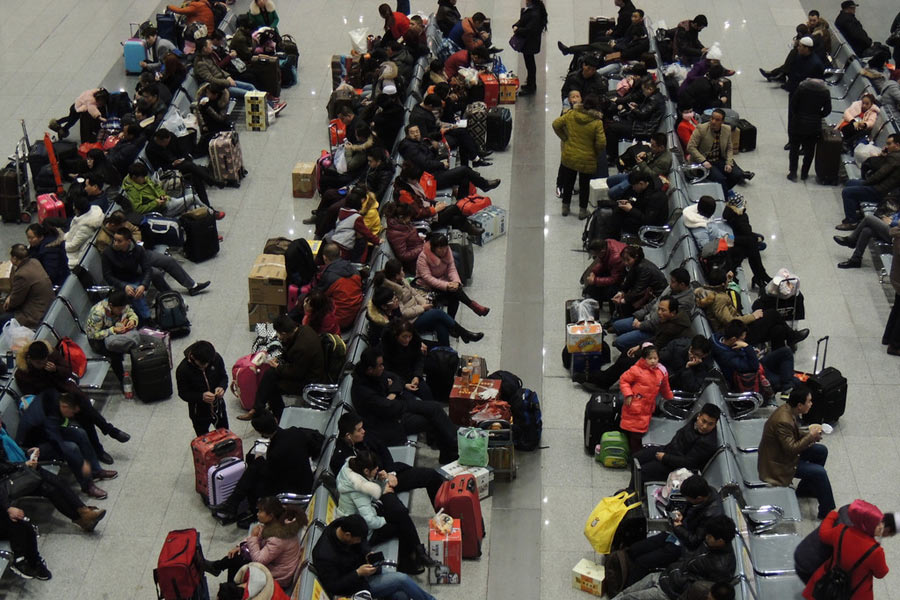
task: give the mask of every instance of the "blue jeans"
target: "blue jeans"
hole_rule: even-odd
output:
[[[85,460],[89,463],[92,473],[99,472],[102,468],[93,449],[85,431],[78,427],[68,426],[70,427],[60,427],[60,434],[64,441],[60,448],[49,442],[39,444],[41,457],[50,460],[64,460],[83,489],[90,484],[91,478],[84,477],[82,470],[82,465]]]
[[[457,324],[455,320],[448,314],[442,310],[438,309],[429,309],[423,313],[415,320],[414,325],[415,329],[420,333],[429,332],[434,332],[438,339],[438,346],[449,346],[450,340],[450,332]]]
[[[654,336],[649,333],[636,329],[632,326],[634,317],[628,317],[613,321],[612,328],[617,337],[613,344],[618,349],[623,352],[634,346],[639,345],[645,341],[650,339]]]
[[[860,179],[851,179],[846,182],[844,189],[841,192],[846,222],[854,223],[860,220],[858,214],[861,203],[877,203],[881,201],[882,195],[872,186],[865,185],[864,181]]]
[[[418,586],[416,582],[406,574],[397,572],[383,572],[366,579],[373,596],[379,598],[388,598],[391,600],[435,600],[435,598]]]
[[[630,184],[628,180],[628,173],[618,173],[607,177],[607,183],[609,190],[609,198],[612,200],[617,200],[624,197],[630,187]]]
[[[235,80],[235,85],[228,88],[229,92],[232,97],[236,97],[243,98],[248,91],[255,91],[256,89],[254,85],[241,81]]]
[[[796,471],[796,475],[801,481],[797,488],[797,496],[815,496],[818,501],[818,518],[822,519],[831,511],[835,509],[835,502],[829,478],[824,467],[828,454],[827,446],[816,443],[799,454],[799,461]]]

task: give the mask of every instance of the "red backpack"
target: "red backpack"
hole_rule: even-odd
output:
[[[164,600],[182,600],[194,597],[198,588],[206,589],[206,579],[201,567],[203,558],[198,531],[195,529],[171,530],[167,535],[159,556],[157,568],[153,572],[158,598]],[[206,595],[196,597],[208,597],[208,591]]]
[[[67,364],[75,377],[79,378],[83,377],[86,371],[87,359],[85,352],[70,337],[64,337],[58,343],[57,348],[65,364]]]

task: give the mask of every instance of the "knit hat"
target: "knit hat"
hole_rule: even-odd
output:
[[[811,47],[810,48],[814,46],[814,42],[812,38],[808,36],[803,36],[799,41],[800,44],[807,47]]]
[[[385,82],[382,88],[382,93],[388,95],[394,95],[398,92],[396,86],[393,81]]]
[[[722,60],[723,54],[718,42],[715,42],[710,48],[707,53],[706,56],[707,59]]]
[[[884,518],[884,514],[875,505],[860,499],[856,499],[850,504],[848,514],[854,526],[871,536],[875,536],[875,531],[878,525]]]

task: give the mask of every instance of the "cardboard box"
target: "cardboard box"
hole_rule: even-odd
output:
[[[315,170],[316,164],[313,162],[298,162],[294,167],[292,171],[292,195],[296,198],[312,198],[315,194]]]
[[[470,220],[480,225],[484,231],[480,237],[474,239],[475,244],[481,246],[505,234],[507,229],[507,210],[494,205],[490,205],[470,217]]]
[[[459,584],[461,580],[462,537],[460,519],[454,519],[451,533],[446,536],[429,525],[429,540],[428,549],[430,557],[441,563],[441,566],[428,569],[428,581],[432,584]]]
[[[249,303],[254,304],[262,304],[282,306],[287,306],[287,291],[285,257],[281,255],[260,254],[256,259],[248,277],[249,293]]]
[[[605,570],[603,566],[586,559],[582,559],[573,569],[573,588],[590,593],[597,596],[602,596],[602,586],[605,575]]]
[[[449,479],[462,474],[469,474],[474,475],[479,494],[479,499],[483,499],[490,496],[492,492],[494,476],[493,469],[489,467],[482,467],[462,465],[455,461],[441,467],[439,471],[442,475]]]
[[[590,180],[590,189],[589,200],[590,204],[595,205],[602,201],[609,201],[609,188],[606,178],[599,178]]]
[[[245,118],[247,127],[252,131],[266,131],[269,125],[268,110],[266,102],[266,93],[261,91],[250,91],[244,96],[245,108]]]
[[[573,354],[577,353],[592,352],[602,352],[603,348],[603,328],[600,323],[592,322],[586,322],[582,323],[572,324],[567,325],[566,342],[566,346],[569,352]]]
[[[508,77],[502,74],[499,78],[499,104],[515,104],[520,83],[518,77]]]
[[[8,294],[11,290],[11,275],[12,265],[11,261],[0,262],[0,293],[4,293]]]
[[[260,323],[272,323],[279,315],[286,314],[287,310],[286,305],[275,305],[248,303],[248,324],[250,331],[254,330],[256,325]]]

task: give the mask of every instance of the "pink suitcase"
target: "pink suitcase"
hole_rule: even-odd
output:
[[[254,406],[256,394],[259,384],[264,373],[270,368],[266,362],[258,366],[254,365],[252,361],[255,354],[250,354],[238,359],[232,368],[232,375],[231,392],[240,400],[242,407],[246,410],[250,410]]]
[[[208,501],[210,506],[218,505],[227,500],[232,493],[240,478],[246,469],[246,464],[241,458],[233,457],[225,457],[216,465],[210,466],[208,472]]]
[[[56,217],[66,218],[64,203],[58,199],[57,195],[52,193],[37,196],[38,221],[42,224],[47,218]]]

